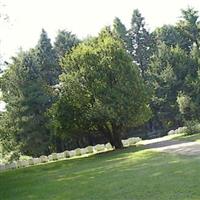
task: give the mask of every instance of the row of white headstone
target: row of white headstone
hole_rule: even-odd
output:
[[[180,127],[174,130],[170,130],[168,133],[168,135],[179,134],[188,132],[187,131],[187,127],[183,126],[185,127]]]
[[[110,151],[114,149],[110,143],[106,143],[108,144],[98,144],[95,146],[89,146],[85,148],[78,148],[74,150],[69,151],[67,150],[61,153],[52,153],[51,155],[47,156],[43,155],[38,158],[32,158],[28,160],[22,160],[16,161],[9,163],[3,164],[5,163],[0,164],[0,171],[11,170],[9,169],[14,169],[31,166],[49,162],[66,159],[78,156],[82,156],[86,155],[99,153],[101,152]],[[124,147],[128,147],[134,145],[141,140],[139,137],[132,137],[122,141]]]

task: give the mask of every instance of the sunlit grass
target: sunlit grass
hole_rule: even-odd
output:
[[[200,133],[191,135],[185,134],[179,134],[173,135],[175,136],[170,139],[174,139],[182,141],[196,142],[200,142]]]
[[[109,152],[85,158],[64,161],[12,171],[0,173],[0,199],[5,200],[26,200],[31,199],[36,200],[63,200],[67,199],[72,200],[108,200],[112,199],[119,200],[200,200],[200,184],[199,173],[200,159],[196,157],[177,156],[169,154],[153,152],[148,150],[144,150],[140,147],[135,148],[133,147],[119,151]]]

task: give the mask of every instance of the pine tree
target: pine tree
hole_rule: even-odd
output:
[[[200,41],[199,43],[200,37],[200,21],[198,20],[199,18],[198,11],[197,11],[192,8],[189,8],[185,10],[181,10],[182,12],[182,19],[179,21],[178,26],[181,31],[182,31],[186,38],[190,40],[191,41],[191,45],[190,49],[192,49],[193,42],[197,47],[198,50],[200,47]]]
[[[115,35],[116,33],[117,37],[118,37],[123,41],[125,46],[128,51],[130,47],[129,48],[130,43],[128,35],[128,32],[125,26],[121,21],[120,19],[116,17],[113,22],[113,30],[112,30]]]
[[[64,30],[59,30],[59,31],[55,39],[54,48],[56,52],[57,57],[60,58],[64,56],[66,52],[67,53],[68,52],[80,42],[76,35],[71,33],[71,32]]]
[[[2,76],[1,81],[1,86],[4,99],[7,104],[7,109],[6,116],[8,116],[8,124],[12,122],[13,137],[20,146],[21,152],[22,152],[28,155],[38,156],[42,154],[47,154],[50,150],[50,139],[51,133],[48,127],[48,118],[46,114],[47,111],[55,100],[52,87],[58,83],[58,65],[55,53],[46,32],[43,30],[36,48],[31,50],[28,52],[21,52],[13,61],[13,62]],[[6,128],[10,131],[10,126]]]
[[[130,53],[133,57],[134,60],[138,65],[141,70],[143,75],[144,75],[144,71],[147,69],[151,55],[152,55],[154,46],[153,45],[153,39],[151,35],[145,27],[145,23],[144,19],[139,11],[140,10],[135,9],[133,12],[131,23],[131,27],[129,31],[130,45]]]
[[[58,82],[58,76],[60,72],[56,57],[56,54],[45,30],[43,29],[39,40],[37,45],[35,49],[36,56],[38,67],[39,65],[40,74],[42,77],[42,78],[46,84],[51,86],[57,84]]]

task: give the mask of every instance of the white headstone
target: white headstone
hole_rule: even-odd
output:
[[[69,151],[70,158],[71,157],[72,157],[76,156],[76,154],[75,150],[73,150]]]
[[[52,154],[52,159],[55,160],[57,160],[58,159],[57,154],[58,153],[52,153],[51,156]]]
[[[64,159],[65,158],[65,154],[63,152],[61,153],[57,153],[57,156],[58,160]]]
[[[48,157],[44,155],[43,155],[41,156],[40,157],[41,163],[49,162],[48,161]]]
[[[113,149],[111,144],[109,143],[108,142],[105,146],[107,150],[112,150]]]
[[[29,164],[30,165],[34,165],[34,159],[32,158],[28,160]]]
[[[129,145],[129,140],[127,138],[126,140],[122,140],[122,143],[124,147],[128,147]]]
[[[62,153],[64,153],[64,157],[67,158],[71,157],[70,156],[69,150],[68,152],[67,150]]]
[[[53,161],[53,156],[51,155],[49,155],[48,158],[49,161]]]
[[[88,153],[87,148],[83,148],[79,149],[81,150],[81,155],[84,155]]]
[[[87,148],[87,152],[89,153],[93,153],[93,147],[91,146],[87,146],[89,147],[85,147]]]
[[[80,156],[81,154],[81,150],[82,149],[79,148],[75,149],[75,154],[76,156]]]
[[[101,151],[105,150],[105,145],[103,144],[98,144],[94,147],[96,151]]]
[[[0,171],[4,171],[5,169],[5,164],[0,164]]]

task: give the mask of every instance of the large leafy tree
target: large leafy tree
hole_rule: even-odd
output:
[[[66,134],[70,133],[75,134],[82,132],[99,132],[105,136],[115,148],[122,148],[121,137],[123,132],[125,132],[128,128],[137,126],[143,123],[149,119],[150,113],[148,106],[148,98],[142,78],[141,78],[136,65],[132,63],[132,59],[127,53],[120,40],[113,36],[109,28],[107,28],[101,32],[99,36],[96,38],[81,44],[70,53],[66,55],[62,61],[63,73],[60,79],[60,96],[58,102],[54,104],[51,111],[54,124],[57,130]]]

